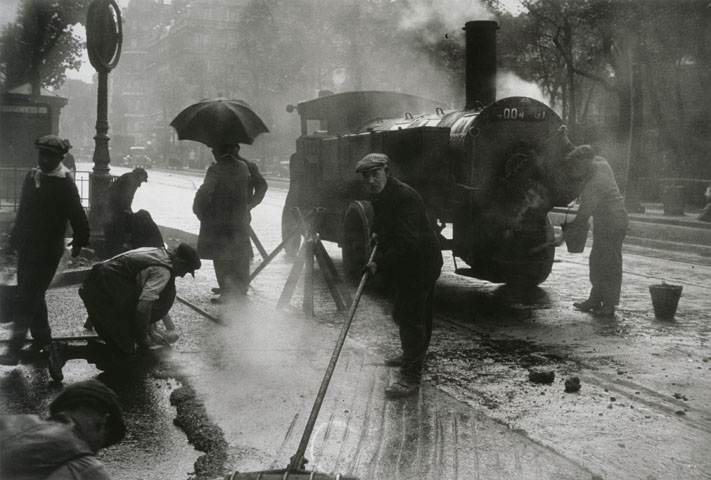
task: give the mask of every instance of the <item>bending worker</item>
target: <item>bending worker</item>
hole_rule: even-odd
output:
[[[588,299],[573,304],[576,309],[606,317],[614,316],[615,306],[619,304],[622,280],[622,246],[628,225],[628,215],[611,167],[603,157],[596,156],[593,147],[589,145],[581,145],[572,150],[566,157],[566,165],[570,170],[571,178],[585,183],[580,198],[580,203],[575,219],[569,224],[568,232],[587,224],[591,216],[593,221],[593,244],[589,259],[589,276],[592,286]],[[564,240],[565,234],[558,238],[556,243],[560,244]]]
[[[49,405],[50,417],[44,420],[35,415],[16,415],[0,417],[0,479],[76,479],[109,480],[110,476],[96,454],[101,449],[122,441],[126,430],[116,393],[97,380],[88,380],[69,385]]]
[[[410,395],[418,390],[426,352],[430,342],[432,327],[434,285],[440,274],[443,261],[436,233],[429,219],[421,196],[411,187],[393,177],[388,169],[389,157],[380,153],[370,153],[357,163],[356,172],[360,173],[371,198],[375,214],[373,231],[378,243],[378,248],[375,260],[366,266],[371,275],[381,273],[394,282],[396,293],[393,309],[393,318],[398,327],[402,350],[402,354],[386,361],[389,366],[400,366],[400,375],[384,390],[388,396],[399,397]]]
[[[189,245],[181,243],[175,250],[147,247],[131,250],[94,266],[78,291],[85,305],[90,320],[103,343],[92,341],[87,345],[80,346],[60,344],[58,350],[62,365],[69,359],[82,358],[102,369],[115,366],[124,359],[137,353],[149,353],[152,348],[169,343],[167,338],[156,330],[155,323],[167,315],[176,298],[175,277],[182,277],[188,273],[194,276],[194,271],[202,266],[196,251]]]
[[[103,226],[106,244],[107,256],[111,257],[129,249],[124,246],[131,243],[127,240],[127,234],[131,232],[132,216],[132,205],[137,189],[149,178],[145,169],[138,167],[129,172],[125,173],[111,183],[105,192],[104,197],[107,219]]]

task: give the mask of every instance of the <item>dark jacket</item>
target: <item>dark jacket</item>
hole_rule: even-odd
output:
[[[587,222],[592,216],[594,228],[594,234],[598,235],[613,232],[625,232],[628,226],[628,216],[625,206],[625,201],[618,188],[613,171],[608,163],[604,158],[597,156],[593,162],[590,175],[580,196],[580,204],[575,219],[570,223],[574,229],[579,225]]]
[[[204,181],[196,194],[193,205],[193,211],[201,222],[197,250],[201,258],[209,259],[234,257],[247,254],[249,248],[250,202],[261,201],[266,190],[266,184],[253,192],[250,186],[250,169],[248,163],[236,156],[225,156],[208,168]]]
[[[82,480],[106,480],[110,478],[104,467],[83,439],[79,438],[72,422],[60,415],[45,421],[34,415],[13,415],[0,418],[0,478],[18,480],[67,480],[71,479]]]
[[[110,184],[106,191],[105,196],[106,205],[109,215],[115,215],[121,212],[131,211],[131,207],[137,190],[141,184],[141,179],[135,172],[129,172],[122,175]]]
[[[373,230],[378,236],[378,251],[375,261],[378,271],[395,280],[398,285],[411,288],[428,288],[432,286],[440,274],[443,263],[440,246],[434,229],[429,219],[421,196],[411,187],[390,176],[383,190],[372,200],[375,214]]]
[[[64,250],[64,241],[68,220],[72,228],[74,245],[85,246],[89,245],[89,226],[87,217],[82,206],[78,191],[71,176],[61,177],[48,176],[40,174],[40,186],[36,187],[35,176],[39,174],[37,169],[33,169],[26,176],[23,184],[19,207],[11,235],[11,244],[18,252],[21,257],[30,258],[38,262],[52,262],[61,258]]]
[[[248,204],[250,210],[261,203],[265,195],[268,188],[267,182],[261,174],[258,167],[255,163],[241,157],[238,158],[247,164],[250,175],[248,185]]]

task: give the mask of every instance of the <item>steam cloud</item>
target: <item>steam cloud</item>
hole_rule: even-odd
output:
[[[524,96],[533,98],[542,102],[549,106],[551,105],[549,98],[543,92],[539,86],[534,83],[522,79],[512,72],[499,70],[497,74],[497,98],[501,99],[512,96]]]
[[[494,20],[494,15],[483,2],[467,0],[415,0],[410,2],[410,9],[402,17],[399,27],[406,30],[413,30],[422,29],[431,24],[438,24],[444,26],[446,30],[457,30],[462,28],[464,19],[469,20]],[[428,39],[434,42],[442,37]]]

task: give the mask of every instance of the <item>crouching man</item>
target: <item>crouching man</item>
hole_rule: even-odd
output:
[[[102,383],[94,379],[70,385],[53,400],[49,406],[50,417],[44,420],[35,415],[16,415],[0,417],[0,479],[44,480],[79,479],[106,480],[110,478],[105,468],[96,455],[99,450],[117,443],[125,436],[125,427],[117,395]]]
[[[176,298],[175,277],[182,277],[189,272],[194,278],[194,271],[202,266],[195,248],[182,242],[175,250],[160,248],[144,247],[125,252],[94,266],[78,291],[86,307],[89,319],[103,342],[90,341],[88,345],[79,346],[62,344],[58,348],[63,366],[68,359],[83,358],[103,369],[137,353],[149,353],[152,348],[168,344],[170,340],[156,330],[155,323],[167,315]]]
[[[386,154],[372,153],[362,158],[356,166],[356,172],[360,173],[371,198],[375,215],[373,229],[378,241],[378,250],[375,260],[366,266],[372,276],[378,271],[394,282],[396,293],[393,309],[393,318],[398,327],[403,354],[387,360],[386,364],[400,367],[400,376],[386,388],[385,393],[391,397],[401,397],[415,393],[419,387],[422,370],[432,331],[433,313],[432,308],[434,285],[440,274],[443,261],[437,235],[428,217],[423,200],[417,191],[392,176],[388,169],[389,158]]]

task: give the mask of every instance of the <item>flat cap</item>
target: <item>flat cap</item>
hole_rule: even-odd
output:
[[[138,177],[141,182],[147,182],[148,176],[147,172],[144,168],[140,167],[137,167],[132,170],[133,174]]]
[[[108,414],[107,421],[108,436],[107,441],[107,446],[117,443],[125,436],[126,428],[123,419],[118,397],[114,391],[102,383],[96,380],[89,380],[75,383],[68,386],[49,404],[49,411],[51,415],[79,406],[86,406],[99,412]]]
[[[59,137],[55,135],[46,135],[38,138],[35,142],[36,148],[53,152],[57,154],[63,155],[67,153],[70,148],[64,140]]]
[[[201,261],[197,252],[193,247],[185,243],[180,243],[176,249],[176,256],[187,264],[188,271],[194,278],[194,271],[201,267]]]
[[[387,167],[389,162],[389,158],[386,154],[380,153],[371,153],[364,156],[356,165],[355,171],[358,173],[380,168]]]

